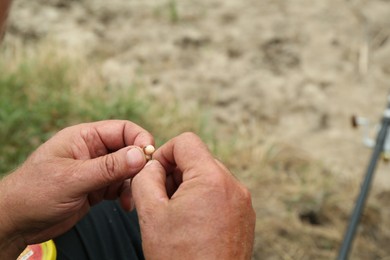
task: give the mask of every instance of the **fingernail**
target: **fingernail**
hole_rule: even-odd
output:
[[[140,149],[135,148],[131,148],[127,153],[126,158],[127,156],[127,161],[130,167],[133,168],[137,168],[141,167],[144,163],[145,161],[145,157],[143,153]]]

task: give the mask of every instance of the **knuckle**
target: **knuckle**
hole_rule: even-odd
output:
[[[252,219],[254,219],[256,218],[256,214],[254,209],[253,207],[252,200],[252,196],[250,191],[247,187],[243,186],[241,187],[242,195],[242,201],[247,208],[249,209]]]
[[[180,140],[181,139],[188,139],[193,140],[197,139],[195,140],[200,140],[200,138],[193,132],[185,132],[179,135]]]
[[[81,126],[80,130],[80,134],[83,139],[88,139],[92,133],[91,128],[85,126]]]
[[[252,198],[251,193],[247,187],[243,186],[242,185],[241,191],[242,189],[242,196],[245,201],[250,202],[252,201]]]
[[[104,156],[102,160],[101,166],[103,175],[104,175],[105,179],[110,180],[114,180],[116,175],[117,166],[117,162],[115,158],[115,157],[110,154],[109,154],[105,156]]]
[[[209,187],[210,187],[217,190],[224,190],[226,189],[228,185],[227,182],[226,177],[225,175],[220,173],[221,172],[213,172],[207,176],[206,181]]]

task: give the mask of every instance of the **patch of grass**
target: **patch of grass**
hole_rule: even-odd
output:
[[[45,61],[38,61],[26,60],[19,64],[15,67],[7,66],[7,61],[3,60],[0,66],[0,142],[2,146],[0,158],[0,172],[4,173],[12,169],[24,159],[28,153],[51,134],[51,132],[63,126],[72,115],[71,87],[72,81],[68,76],[66,63],[56,63],[44,66]]]
[[[173,101],[170,105],[162,104],[151,98],[147,98],[138,90],[144,88],[138,83],[131,83],[127,86],[114,86],[105,81],[91,64],[86,65],[81,62],[60,54],[53,46],[48,49],[46,45],[44,49],[38,47],[31,52],[18,52],[14,54],[3,49],[0,53],[4,58],[0,63],[0,142],[2,146],[0,150],[0,175],[11,171],[26,159],[29,154],[38,146],[59,130],[70,125],[79,123],[110,119],[124,119],[132,121],[140,125],[157,137],[156,144],[160,145],[177,134],[186,131],[192,131],[202,136],[214,149],[215,144],[212,132],[208,130],[207,115],[203,114],[198,111],[184,115]]]

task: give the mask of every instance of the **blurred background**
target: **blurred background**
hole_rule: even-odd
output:
[[[133,120],[153,133],[159,144],[184,131],[193,131],[201,135],[210,148],[251,190],[257,215],[256,238],[253,259],[332,259],[336,256],[372,150],[362,145],[362,132],[351,127],[351,115],[369,117],[374,128],[383,114],[390,82],[390,0],[330,0],[324,1],[302,0],[227,0],[156,0],[152,1],[128,0],[14,0],[7,32],[0,51],[0,173],[9,172],[25,159],[32,150],[58,130],[71,124],[102,119],[117,118]],[[390,165],[380,163],[351,254],[351,259],[390,259]]]

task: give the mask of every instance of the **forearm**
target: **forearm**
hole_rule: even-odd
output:
[[[0,259],[16,259],[23,250],[25,249],[26,245],[21,236],[17,232],[13,230],[12,224],[10,222],[12,217],[9,215],[10,211],[9,205],[7,201],[9,199],[7,195],[7,186],[6,181],[7,177],[0,180],[0,241]]]
[[[12,0],[0,0],[0,40],[3,36],[5,31],[6,26],[6,22],[11,4],[12,2]]]
[[[7,238],[3,239],[0,239],[0,259],[17,259],[18,257],[23,251],[26,247],[24,244],[25,243],[20,243],[18,239],[14,239]]]

